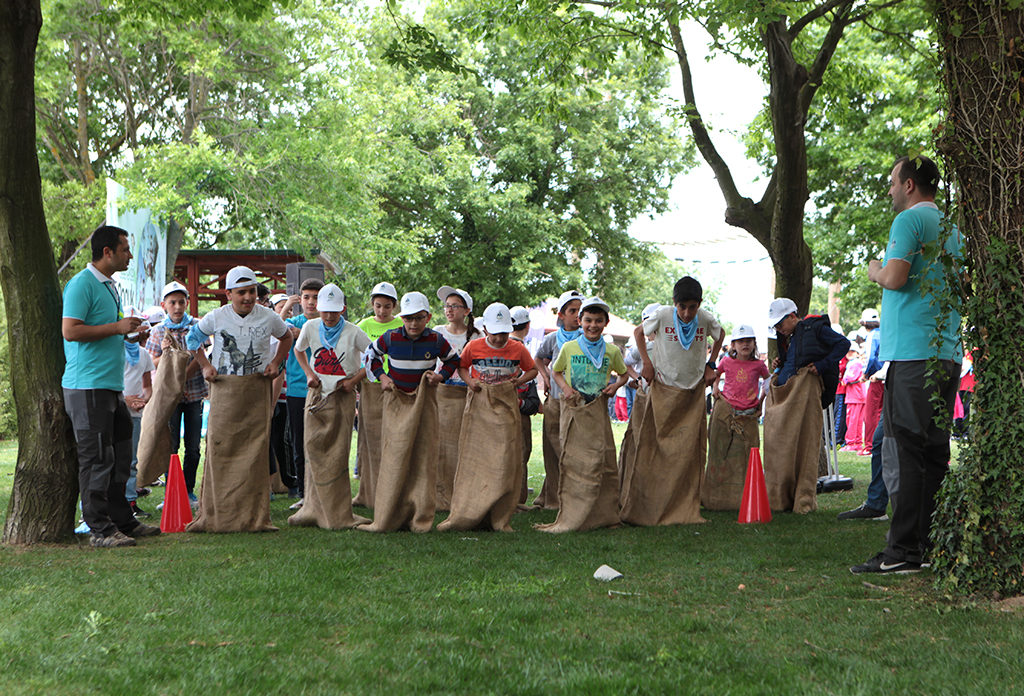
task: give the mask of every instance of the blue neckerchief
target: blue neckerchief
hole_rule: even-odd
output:
[[[165,328],[171,330],[181,330],[190,327],[192,319],[187,312],[183,316],[182,321],[176,324],[172,322],[169,316],[165,317],[162,323]]]
[[[125,341],[125,356],[129,366],[133,367],[140,361],[140,348],[138,343]]]
[[[560,326],[557,331],[556,339],[558,350],[561,351],[564,344],[572,341],[582,336],[582,330],[579,328],[573,331],[567,331],[564,327]]]
[[[595,368],[599,370],[602,368],[606,350],[606,344],[603,337],[599,336],[597,340],[592,342],[581,334],[576,340],[581,349],[582,353],[592,362]]]
[[[199,324],[198,323],[192,326],[186,338],[186,345],[189,351],[193,351],[197,350],[211,337],[199,329]]]
[[[676,335],[682,348],[688,350],[692,344],[696,334],[699,316],[695,315],[693,319],[688,323],[684,324],[679,316],[678,310],[674,309],[673,313]]]
[[[327,327],[322,319],[318,328],[320,341],[323,346],[328,347],[333,351],[337,345],[340,336],[345,325],[344,319],[339,319],[338,323],[333,327]]]

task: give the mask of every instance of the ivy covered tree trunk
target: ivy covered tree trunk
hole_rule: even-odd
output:
[[[77,461],[70,421],[65,414],[60,379],[65,364],[60,331],[62,301],[50,239],[44,216],[38,160],[35,149],[34,66],[36,43],[42,20],[39,0],[4,0],[0,5],[0,277],[9,327],[10,371],[18,418],[18,456],[10,505],[3,531],[3,543],[22,544],[68,540],[72,534],[77,493]]]
[[[1020,415],[1024,397],[1024,353],[1021,349],[1021,329],[1024,321],[1024,93],[1024,5],[993,0],[938,0],[935,6],[946,69],[945,80],[949,100],[947,121],[939,145],[958,196],[958,223],[965,237],[971,289],[966,299],[969,350],[973,345],[977,385],[971,408],[970,441],[960,464],[946,479],[932,532],[936,543],[934,568],[944,589],[963,593],[1020,594],[1024,589],[1024,420]]]

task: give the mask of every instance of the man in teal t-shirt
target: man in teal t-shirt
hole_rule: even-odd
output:
[[[889,361],[883,406],[883,474],[893,508],[887,548],[861,565],[851,567],[852,573],[905,573],[920,570],[931,548],[929,533],[936,495],[948,470],[950,452],[948,428],[935,424],[936,411],[931,398],[938,393],[944,404],[943,423],[951,421],[962,359],[959,314],[941,299],[952,292],[935,252],[941,244],[947,254],[959,263],[963,246],[958,230],[943,233],[940,212],[934,202],[940,176],[936,164],[924,156],[898,159],[890,175],[890,194],[897,215],[891,227],[884,263],[876,260],[869,262],[868,278],[883,287],[880,360]],[[934,375],[928,361],[937,360]]]
[[[138,331],[143,319],[137,317],[124,317],[120,296],[111,275],[126,270],[131,257],[126,230],[110,226],[101,226],[91,235],[92,262],[69,282],[65,288],[62,322],[66,364],[62,382],[65,406],[75,433],[79,462],[79,479],[83,517],[91,532],[90,544],[95,547],[135,546],[135,537],[159,534],[160,528],[138,523],[125,496],[125,488],[130,474],[133,425],[131,416],[123,397],[126,343],[124,337]]]

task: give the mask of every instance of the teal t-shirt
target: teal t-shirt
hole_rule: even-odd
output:
[[[61,386],[66,389],[105,389],[121,392],[124,387],[125,349],[124,336],[115,335],[95,341],[83,342],[63,340],[66,362]],[[64,289],[62,317],[81,320],[90,327],[118,322],[122,316],[122,309],[117,287],[113,280],[101,282],[88,266],[69,281]]]
[[[308,390],[307,377],[295,358],[295,342],[290,350],[286,363],[286,395],[290,397],[306,397]],[[287,319],[285,323],[300,329],[309,321],[303,313],[298,316]],[[306,353],[307,360],[311,359],[311,353],[307,348]]]
[[[951,316],[942,318],[942,341],[938,349],[934,344],[938,326],[936,315],[942,313],[941,304],[933,297],[934,289],[948,289],[941,264],[936,260],[927,259],[929,248],[941,243],[941,213],[934,205],[919,204],[898,214],[892,224],[885,259],[886,264],[893,259],[908,261],[911,266],[907,282],[898,290],[883,290],[881,313],[881,344],[879,359],[883,361],[900,361],[923,360],[933,357],[960,362],[963,356],[960,334],[961,317],[954,309]],[[954,229],[945,244],[946,251],[959,261],[962,257],[962,240],[958,230]]]

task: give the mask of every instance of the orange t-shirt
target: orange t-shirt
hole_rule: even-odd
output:
[[[496,349],[489,345],[486,337],[470,341],[462,351],[460,366],[469,369],[472,377],[486,384],[496,384],[516,379],[521,372],[528,372],[536,366],[533,358],[523,343],[510,339],[502,349]]]

